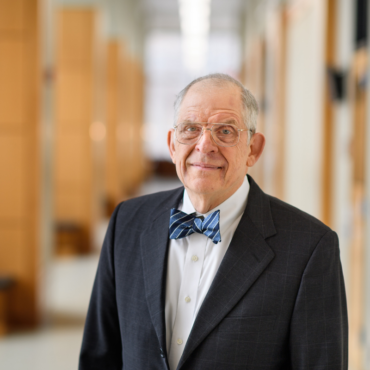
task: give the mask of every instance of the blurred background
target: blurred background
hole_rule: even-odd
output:
[[[368,0],[42,0],[0,0],[0,368],[6,370],[25,368],[43,370],[76,369],[84,322],[102,241],[110,215],[117,204],[131,197],[180,186],[167,152],[166,135],[173,122],[173,103],[176,94],[195,77],[211,72],[225,72],[238,79],[256,96],[260,106],[259,129],[268,138],[264,153],[251,174],[263,190],[294,205],[319,218],[339,233],[342,261],[347,291],[350,325],[350,370],[370,370],[370,158],[369,73]]]

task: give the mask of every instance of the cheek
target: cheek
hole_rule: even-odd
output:
[[[176,151],[175,158],[175,162],[176,166],[183,167],[185,167],[186,166],[186,162],[188,158],[191,153],[191,148],[188,147],[184,145],[180,146],[177,146]]]
[[[236,177],[240,175],[240,173],[245,171],[248,155],[248,153],[247,148],[238,148],[238,150],[228,157],[228,162],[229,166],[228,171],[231,171],[231,177]]]

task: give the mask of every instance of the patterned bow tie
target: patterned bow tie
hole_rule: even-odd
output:
[[[171,209],[170,225],[169,228],[170,239],[180,239],[192,234],[195,232],[205,235],[212,240],[214,244],[216,244],[221,241],[220,229],[219,225],[220,215],[220,210],[215,211],[209,215],[203,220],[197,217],[195,213],[187,214],[183,212],[176,209]]]

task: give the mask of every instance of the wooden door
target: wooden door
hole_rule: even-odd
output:
[[[40,265],[40,200],[40,150],[41,146],[40,139],[39,113],[40,95],[40,53],[39,30],[39,0],[0,0],[0,168],[0,274],[12,277],[16,283],[11,293],[8,309],[10,322],[17,326],[35,325],[39,317],[38,290],[38,273]]]

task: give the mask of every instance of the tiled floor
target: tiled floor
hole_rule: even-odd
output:
[[[68,370],[77,369],[79,350],[81,343],[83,326],[59,328],[50,328],[31,333],[12,335],[0,341],[0,369],[5,370]]]
[[[27,333],[15,333],[0,339],[0,370],[68,370],[77,369],[79,352],[83,331],[83,324],[86,314],[92,286],[98,261],[98,254],[91,256],[79,258],[57,259],[51,264],[49,280],[49,293],[47,297],[47,308],[49,315],[50,324],[36,331]]]
[[[47,295],[47,307],[49,312],[54,316],[59,316],[79,318],[84,318],[86,314],[99,257],[98,253],[94,255],[75,258],[59,258],[54,261],[50,270],[49,287],[49,291]]]
[[[56,259],[50,267],[49,273],[47,299],[47,308],[50,315],[52,324],[33,332],[12,334],[0,339],[0,370],[70,370],[77,369],[79,352],[83,333],[83,323],[86,313],[98,261],[98,254],[79,258]],[[143,185],[139,192],[139,195],[171,189],[181,185],[180,181],[155,178]]]

